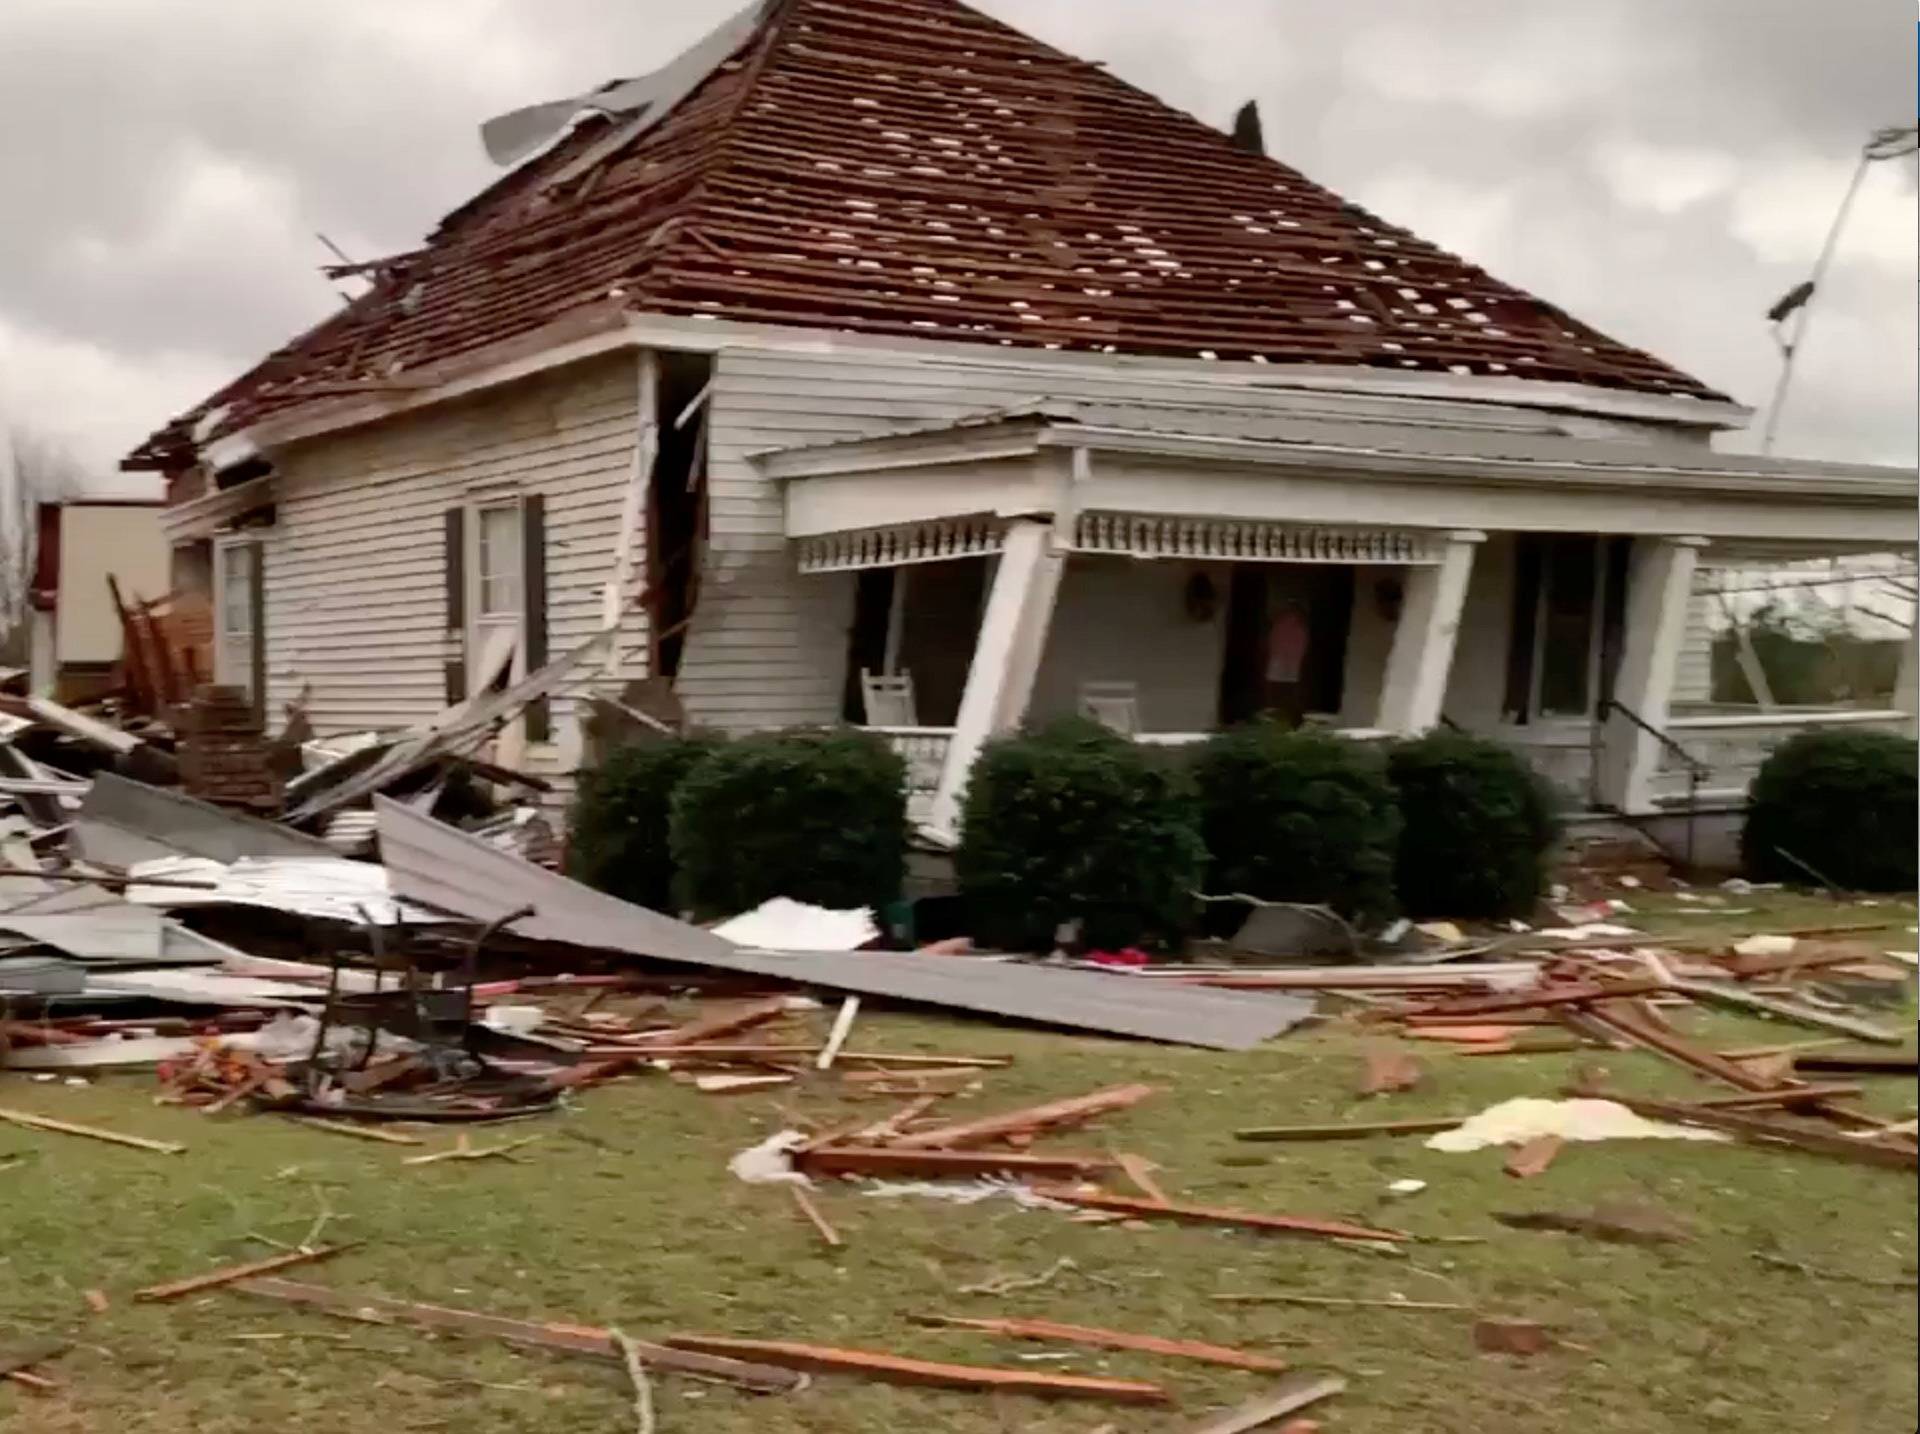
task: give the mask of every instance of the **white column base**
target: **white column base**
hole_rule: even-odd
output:
[[[1707,544],[1704,538],[1635,539],[1629,567],[1623,648],[1613,690],[1614,699],[1651,727],[1664,730],[1669,719],[1669,709],[1687,622],[1699,552]],[[1655,811],[1654,787],[1663,749],[1655,737],[1617,711],[1604,723],[1596,792],[1601,803],[1627,814]]]
[[[1440,718],[1477,545],[1485,540],[1482,532],[1456,532],[1448,535],[1444,556],[1438,565],[1410,568],[1385,671],[1376,727],[1402,735],[1416,735],[1436,725]]]
[[[955,835],[967,776],[983,745],[993,736],[1017,726],[1026,714],[1049,630],[1063,567],[1063,557],[1052,549],[1050,523],[1022,519],[1010,525],[987,602],[942,773],[930,805],[927,825],[943,837]]]

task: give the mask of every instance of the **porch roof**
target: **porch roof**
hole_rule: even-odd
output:
[[[1198,407],[1040,400],[936,425],[769,451],[757,457],[763,473],[787,483],[788,534],[799,538],[956,517],[1070,516],[1098,512],[1408,529],[1478,529],[1693,535],[1713,540],[1759,540],[1823,551],[1914,547],[1920,485],[1913,470],[1717,453],[1701,444],[1512,433],[1468,426],[1266,416]]]

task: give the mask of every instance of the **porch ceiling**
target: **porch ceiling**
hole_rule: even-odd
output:
[[[763,473],[786,482],[789,537],[801,538],[971,515],[1052,516],[1063,523],[1089,511],[1358,528],[1511,530],[1662,535],[1783,544],[1818,553],[1840,545],[1912,546],[1917,542],[1915,473],[1894,468],[1726,455],[1679,442],[1610,442],[1400,424],[1260,419],[1215,410],[1045,402],[923,429],[774,451],[758,456]]]

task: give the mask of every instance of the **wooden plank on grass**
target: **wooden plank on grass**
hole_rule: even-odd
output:
[[[979,1145],[1011,1134],[1032,1132],[1078,1123],[1109,1112],[1133,1106],[1155,1093],[1157,1088],[1144,1083],[1110,1087],[1084,1095],[907,1135],[892,1143],[899,1149],[949,1149]]]
[[[744,1358],[797,1370],[857,1376],[888,1383],[1053,1397],[1075,1397],[1127,1403],[1166,1403],[1169,1395],[1158,1385],[1135,1381],[1047,1374],[1037,1372],[924,1361],[878,1352],[789,1342],[674,1334],[665,1341],[670,1347],[721,1356]]]
[[[1212,1418],[1190,1430],[1188,1434],[1242,1434],[1270,1423],[1322,1399],[1338,1394],[1348,1386],[1342,1376],[1300,1374],[1287,1377],[1273,1390],[1221,1415]]]
[[[789,1184],[787,1188],[799,1210],[830,1248],[840,1248],[844,1243],[836,1230],[827,1220],[805,1188],[797,1184]]]
[[[55,1119],[20,1110],[0,1108],[0,1119],[25,1128],[84,1137],[100,1141],[158,1153],[173,1154],[185,1153],[187,1146],[178,1143],[154,1140]]]
[[[297,1250],[238,1265],[231,1265],[169,1283],[146,1287],[135,1291],[133,1297],[136,1301],[157,1302],[172,1300],[200,1291],[272,1273],[280,1270],[329,1258],[354,1246],[340,1245],[327,1247]]]
[[[1234,1209],[1173,1202],[1163,1203],[1121,1196],[1083,1193],[1073,1187],[1037,1186],[1036,1194],[1088,1209],[1102,1210],[1142,1218],[1159,1218],[1196,1223],[1222,1224],[1283,1233],[1368,1241],[1401,1242],[1409,1238],[1406,1234],[1311,1218],[1276,1215]]]
[[[1736,1112],[1622,1094],[1609,1089],[1582,1086],[1569,1090],[1571,1094],[1615,1101],[1644,1116],[1718,1129],[1754,1143],[1792,1146],[1802,1150],[1858,1163],[1911,1171],[1920,1169],[1920,1152],[1882,1144],[1870,1139],[1855,1138]]]
[[[313,1309],[340,1317],[380,1323],[408,1323],[430,1329],[618,1363],[625,1362],[608,1329],[573,1324],[532,1322],[268,1277],[244,1281],[230,1287],[238,1292]],[[634,1342],[648,1367],[719,1380],[760,1392],[781,1393],[798,1389],[805,1381],[786,1368],[688,1351],[638,1340]]]
[[[1551,1008],[1567,1005],[1580,1006],[1598,1001],[1652,994],[1667,988],[1663,979],[1649,978],[1602,983],[1583,983],[1541,987],[1533,990],[1487,997],[1456,1000],[1428,1008],[1426,1015],[1486,1015]]]
[[[1287,1362],[1268,1356],[1198,1341],[1169,1339],[1158,1336],[1028,1318],[980,1318],[934,1315],[921,1317],[921,1322],[945,1328],[974,1330],[1016,1339],[1080,1344],[1100,1348],[1130,1350],[1263,1372],[1281,1372],[1287,1369]]]
[[[1431,1134],[1456,1128],[1468,1119],[1466,1115],[1372,1122],[1350,1122],[1245,1128],[1233,1132],[1236,1139],[1248,1141],[1316,1141],[1377,1136]]]
[[[884,1147],[866,1147],[838,1144],[810,1145],[793,1153],[795,1166],[808,1174],[889,1177],[911,1176],[962,1179],[996,1175],[1049,1179],[1084,1178],[1116,1167],[1116,1160],[1099,1155],[976,1151],[934,1151],[902,1149],[897,1142]]]
[[[1511,1152],[1504,1164],[1505,1174],[1517,1178],[1532,1178],[1544,1173],[1563,1148],[1564,1138],[1555,1134],[1542,1134],[1524,1142]]]

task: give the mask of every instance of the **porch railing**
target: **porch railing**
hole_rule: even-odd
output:
[[[953,727],[935,727],[873,726],[866,729],[883,738],[893,750],[902,757],[907,769],[907,790],[910,806],[917,806],[930,800],[939,783],[954,733]]]
[[[1800,709],[1762,713],[1678,715],[1669,717],[1666,731],[1707,774],[1698,783],[1703,797],[1731,798],[1743,795],[1766,757],[1781,743],[1800,732],[1838,728],[1859,728],[1911,735],[1914,720],[1899,710]],[[1685,763],[1664,748],[1653,786],[1655,799],[1669,805],[1685,798],[1689,774]]]

